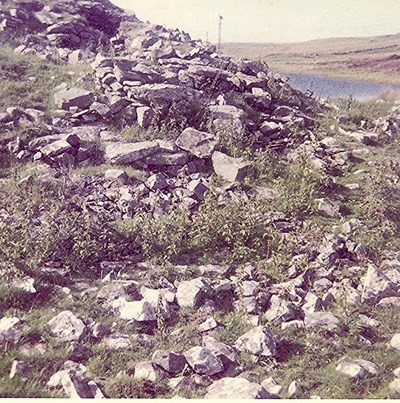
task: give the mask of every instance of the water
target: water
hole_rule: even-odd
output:
[[[322,76],[297,73],[282,73],[290,79],[289,83],[294,88],[305,92],[310,89],[313,93],[313,94],[322,98],[322,99],[333,98],[347,98],[352,97],[359,100],[364,100],[374,98],[378,96],[383,92],[388,90],[400,92],[400,85],[380,84],[360,81],[339,79],[335,79]]]

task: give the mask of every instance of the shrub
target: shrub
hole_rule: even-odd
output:
[[[166,382],[153,382],[146,380],[135,380],[129,377],[125,377],[118,380],[115,380],[106,385],[105,391],[110,398],[137,398],[146,399],[168,397],[171,392],[170,388],[167,386]]]
[[[65,266],[74,272],[89,276],[98,275],[99,263],[103,260],[109,260],[137,253],[137,247],[119,231],[106,214],[101,215],[85,213],[75,204],[73,199],[67,197],[68,193],[73,194],[67,183],[64,187],[37,182],[8,187],[0,196],[0,204],[4,205],[10,216],[9,222],[2,221],[0,233],[0,257],[3,261],[15,266],[19,271],[36,278],[41,278],[40,268],[47,262],[56,262]]]
[[[288,165],[285,170],[281,173],[281,177],[276,182],[275,187],[279,194],[276,203],[276,207],[282,211],[300,217],[313,212],[315,200],[315,198],[319,196],[322,190],[319,175],[303,162],[298,164]]]
[[[256,202],[252,202],[241,200],[231,200],[225,205],[219,207],[215,196],[209,196],[193,218],[193,222],[191,230],[189,234],[190,238],[190,243],[195,254],[203,256],[212,255],[231,261],[241,261],[252,258],[261,258],[269,256],[271,251],[273,238],[272,230],[265,225],[260,217],[262,213],[262,206]]]

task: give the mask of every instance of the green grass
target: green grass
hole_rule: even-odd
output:
[[[82,73],[89,70],[85,65],[73,66],[74,67],[49,62],[42,60],[36,56],[17,55],[10,49],[6,47],[2,47],[0,53],[0,77],[2,84],[0,91],[0,108],[5,108],[11,106],[17,106],[25,108],[37,108],[41,110],[49,111],[54,106],[52,97],[56,88],[60,83],[65,82],[69,84],[76,84],[79,77]]]

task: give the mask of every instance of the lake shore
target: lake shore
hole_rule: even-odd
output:
[[[361,101],[380,98],[382,99],[390,96],[398,99],[400,95],[400,85],[392,84],[373,83],[364,81],[334,78],[322,75],[282,72],[282,74],[288,77],[291,86],[303,92],[312,91],[314,95],[323,99],[342,98],[353,98]]]
[[[400,84],[400,34],[376,37],[356,38],[332,38],[296,43],[284,43],[280,44],[270,43],[229,43],[223,44],[223,51],[229,55],[233,56],[265,61],[271,69],[285,72],[317,75],[340,79],[345,79],[385,84]]]

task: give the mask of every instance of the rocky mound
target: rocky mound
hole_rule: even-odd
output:
[[[7,44],[0,58],[0,74],[6,86],[0,98],[0,266],[3,283],[0,287],[0,396],[139,397],[169,397],[173,395],[212,398],[340,397],[381,396],[399,391],[399,358],[386,349],[399,350],[398,310],[400,286],[398,249],[400,169],[396,157],[400,119],[398,106],[375,117],[376,103],[366,114],[360,105],[338,107],[320,102],[291,88],[285,77],[271,73],[264,63],[229,58],[185,33],[142,22],[107,1],[5,1],[0,8],[0,42]]]

